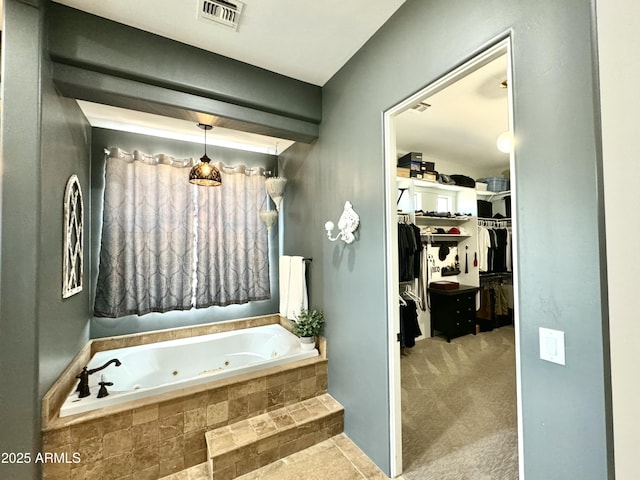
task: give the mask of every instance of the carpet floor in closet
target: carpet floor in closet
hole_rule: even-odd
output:
[[[402,357],[402,419],[404,480],[518,480],[518,472],[515,359],[514,327],[504,326],[491,331],[455,338],[448,344],[444,338],[437,337],[421,340]]]

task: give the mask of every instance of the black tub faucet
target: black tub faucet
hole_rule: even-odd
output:
[[[90,396],[90,392],[88,379],[90,375],[104,369],[112,363],[115,363],[116,367],[120,367],[121,363],[118,359],[111,359],[106,363],[102,366],[94,369],[88,370],[86,366],[82,368],[84,369],[75,377],[80,380],[76,389],[79,398]]]

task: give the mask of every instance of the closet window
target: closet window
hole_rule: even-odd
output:
[[[417,211],[423,210],[422,201],[422,195],[419,193],[414,193],[414,210]]]
[[[437,198],[437,211],[440,212],[450,212],[454,210],[452,207],[452,198],[448,196],[440,196],[440,194]]]
[[[112,148],[106,161],[104,202],[99,270],[93,314],[102,317],[117,317],[239,303],[270,298],[267,230],[259,218],[259,210],[265,194],[264,177],[259,171],[248,172],[244,167],[229,168],[220,165],[223,187],[200,187],[188,183],[188,170],[191,166],[191,159],[182,161],[163,155],[150,156],[137,151],[131,154]]]

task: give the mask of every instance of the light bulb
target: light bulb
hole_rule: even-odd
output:
[[[509,131],[505,131],[498,136],[496,143],[498,150],[504,153],[511,153],[513,146],[513,137]]]
[[[334,223],[331,221],[327,221],[324,226],[328,233],[334,229]]]

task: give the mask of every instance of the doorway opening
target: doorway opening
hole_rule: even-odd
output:
[[[388,303],[391,442],[391,472],[395,477],[404,471],[406,478],[419,478],[451,469],[473,467],[467,472],[470,477],[500,472],[500,478],[518,478],[521,438],[517,272],[516,197],[512,118],[511,65],[510,41],[508,37],[384,113],[386,174]],[[482,457],[461,461],[500,446],[503,451],[485,461],[499,464],[476,469]],[[404,256],[400,248],[415,238],[415,253]],[[505,152],[499,152],[497,138],[512,140]]]

